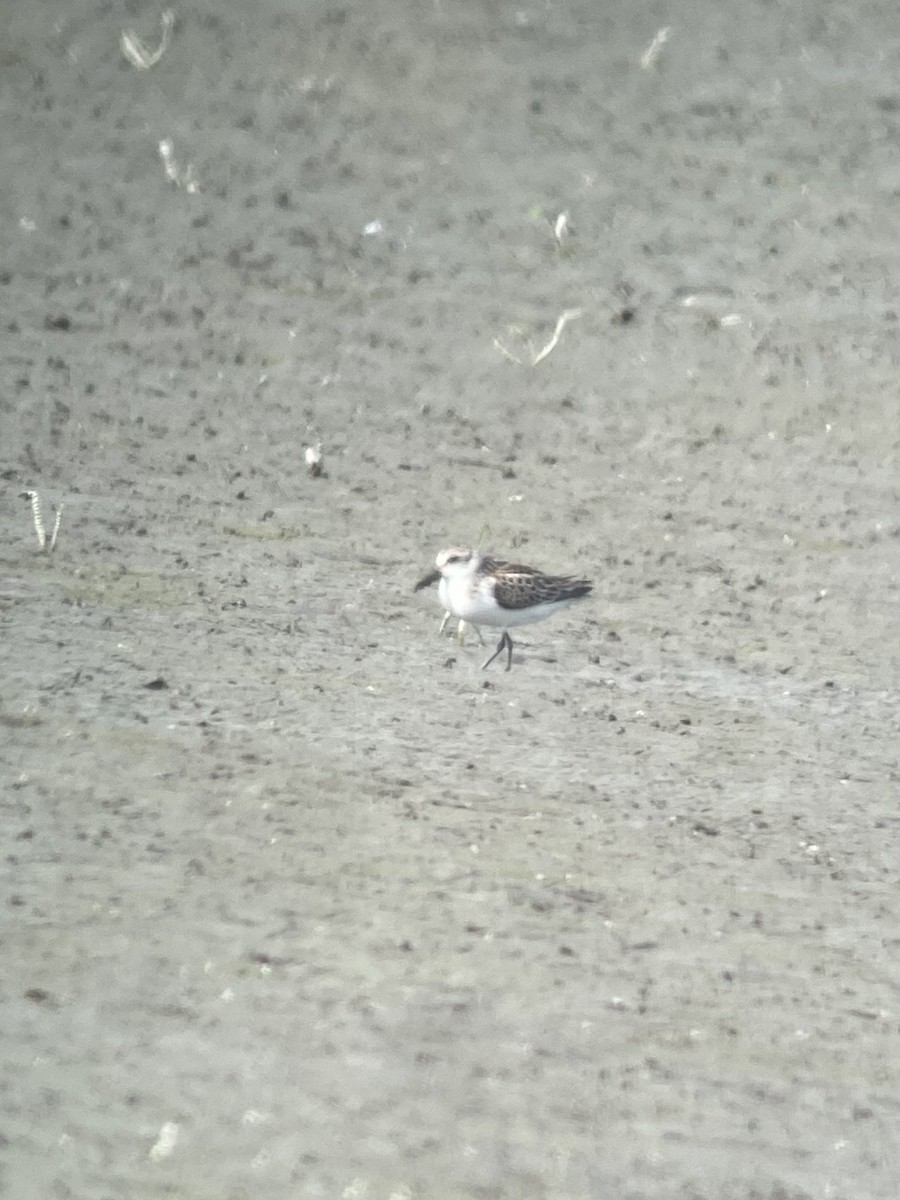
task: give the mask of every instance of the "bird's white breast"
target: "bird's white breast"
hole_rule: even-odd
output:
[[[438,594],[439,603],[443,607],[445,611],[454,611],[450,600],[448,579],[441,577],[439,581]]]
[[[501,627],[506,624],[506,614],[495,604],[489,580],[484,578],[475,581],[469,576],[459,576],[451,579],[442,578],[439,591],[441,601],[455,616],[470,623]]]

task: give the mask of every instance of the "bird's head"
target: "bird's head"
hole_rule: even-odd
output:
[[[435,562],[435,568],[420,580],[414,587],[416,592],[438,581],[441,577],[451,579],[468,574],[471,570],[473,559],[477,557],[476,552],[466,548],[452,547],[440,552],[437,556]]]

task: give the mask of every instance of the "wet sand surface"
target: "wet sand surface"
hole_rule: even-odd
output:
[[[3,1023],[0,1192],[18,1198],[521,1200],[896,1200],[900,1175],[900,846],[898,842],[898,129],[896,7],[888,3],[631,5],[437,2],[184,5],[159,64],[140,71],[119,50],[123,28],[156,46],[159,12],[147,5],[7,3],[0,63],[2,582]],[[482,543],[502,555],[595,580],[591,601],[517,633],[513,670],[479,670],[486,651],[439,635],[437,594],[411,591],[443,545]],[[65,506],[55,553],[39,552],[23,489]],[[320,442],[325,473],[311,476],[303,452]],[[646,68],[640,57],[665,25],[672,31]],[[531,364],[570,311],[553,350]],[[170,138],[169,180],[157,145]]]

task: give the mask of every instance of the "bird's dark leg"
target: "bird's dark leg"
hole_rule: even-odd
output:
[[[513,644],[508,631],[504,630],[496,650],[485,662],[482,667],[484,671],[494,660],[500,656],[505,648],[508,653],[508,659],[506,668],[507,672],[511,669]]]

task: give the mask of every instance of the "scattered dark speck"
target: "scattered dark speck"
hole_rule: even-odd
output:
[[[694,823],[692,832],[705,834],[706,836],[713,837],[719,836],[720,830],[716,827],[700,821]]]
[[[27,989],[24,993],[24,998],[36,1003],[48,1003],[52,998],[49,992],[42,988],[35,987]]]
[[[72,326],[72,322],[70,317],[64,314],[54,316],[50,315],[45,316],[44,321],[44,326],[45,330],[52,331],[67,332],[71,330]]]

